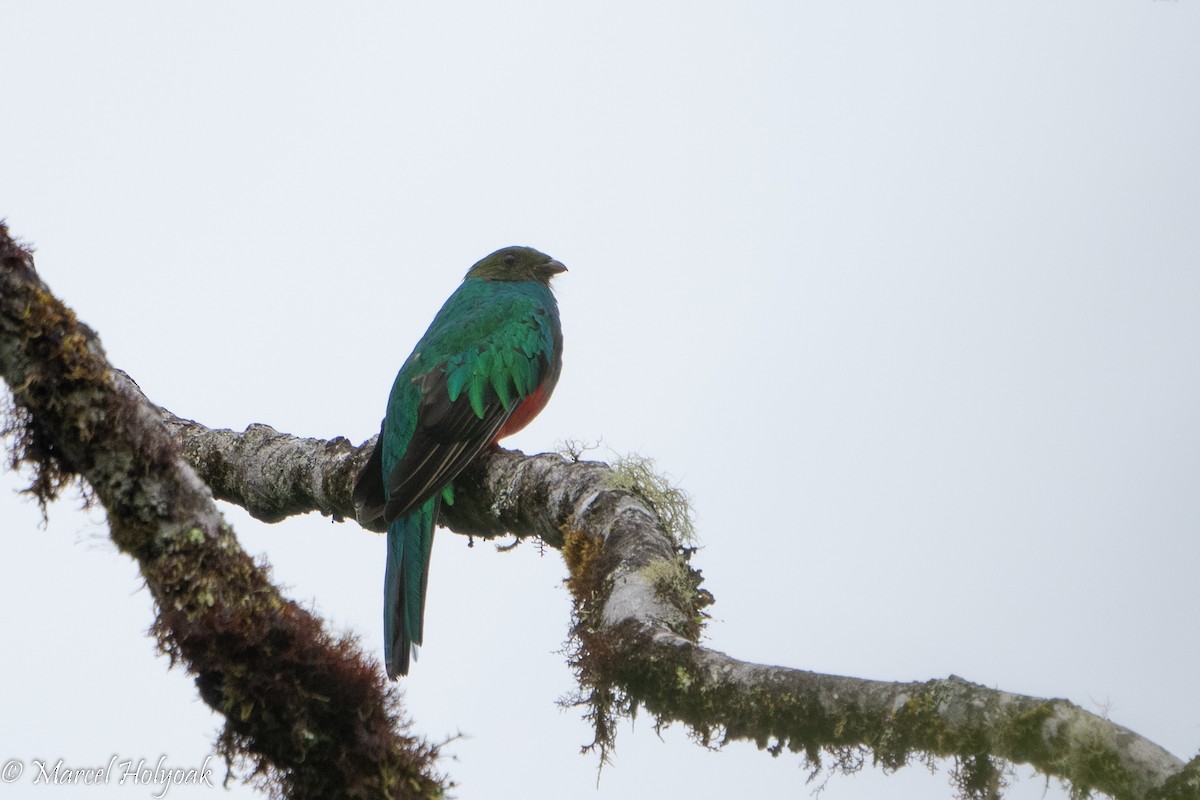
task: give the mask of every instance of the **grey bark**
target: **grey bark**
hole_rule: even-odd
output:
[[[35,477],[29,491],[45,505],[77,475],[106,509],[111,538],[121,551],[135,559],[157,609],[153,633],[161,649],[193,675],[199,696],[227,720],[217,750],[273,790],[289,798],[440,797],[445,787],[433,770],[437,749],[406,733],[397,690],[387,685],[376,666],[349,638],[335,639],[314,616],[281,595],[243,550],[216,508],[209,488],[182,456],[160,413],[125,375],[111,368],[94,333],[52,294],[36,274],[30,252],[14,242],[0,222],[0,372],[13,395],[5,426],[14,466],[26,465]]]
[[[663,584],[661,565],[674,563],[682,570],[680,545],[665,531],[651,503],[617,484],[608,465],[498,449],[484,456],[456,481],[454,506],[444,509],[441,524],[460,534],[537,536],[552,547],[564,547],[564,531],[593,538],[602,547],[592,566],[600,572],[586,581],[597,591],[576,601],[578,646],[574,663],[583,683],[580,698],[607,706],[591,710],[601,748],[611,746],[611,715],[637,704],[645,707],[663,722],[682,721],[705,743],[744,738],[776,753],[786,750],[801,752],[812,763],[853,770],[870,760],[890,768],[930,756],[954,760],[954,780],[964,795],[997,796],[1004,784],[1004,763],[1024,763],[1070,784],[1077,792],[1098,791],[1120,798],[1200,797],[1200,764],[1184,762],[1136,733],[1060,699],[1041,699],[990,689],[955,676],[918,683],[882,682],[744,662],[700,645],[695,617],[706,599],[689,595],[696,583]],[[346,440],[299,439],[258,425],[241,434],[172,418],[171,426],[205,479],[259,518],[274,519],[285,505],[294,513],[316,510],[338,519],[354,517],[348,486],[374,441],[353,448]]]
[[[158,629],[165,648],[195,674],[202,698],[229,717],[228,743],[242,746],[294,790],[294,777],[345,771],[346,760],[377,757],[375,775],[382,782],[363,789],[366,796],[384,792],[400,774],[423,794],[437,792],[428,770],[429,747],[400,735],[395,701],[378,683],[379,670],[345,643],[331,642],[308,616],[263,582],[215,510],[208,490],[268,522],[311,511],[352,520],[351,484],[369,449],[339,438],[329,441],[293,437],[258,424],[241,433],[208,428],[153,407],[127,378],[108,367],[97,342],[36,278],[30,256],[3,233],[0,238],[0,368],[22,413],[13,428],[19,457],[35,466],[38,496],[51,500],[63,474],[79,473],[107,508],[114,541],[137,559],[163,616]],[[1150,741],[1066,702],[1014,695],[951,677],[920,683],[888,683],[743,662],[698,644],[707,596],[681,542],[671,535],[651,493],[625,488],[608,465],[499,450],[484,455],[455,481],[455,504],[443,508],[442,524],[463,534],[536,536],[563,551],[574,601],[572,663],[602,753],[612,746],[614,716],[642,706],[662,722],[684,722],[705,744],[745,738],[774,753],[798,751],[812,764],[852,771],[869,759],[890,769],[931,756],[955,761],[955,781],[964,796],[997,796],[1003,785],[1003,762],[1026,763],[1070,783],[1077,793],[1097,790],[1119,798],[1200,798],[1200,760],[1185,764]],[[230,677],[239,671],[254,677],[264,643],[279,635],[329,667],[314,685],[298,666],[286,690],[252,704],[252,728],[238,727],[246,690]],[[385,708],[385,749],[371,753],[353,719],[325,718],[304,699],[342,692],[353,683],[360,713]],[[325,751],[298,754],[267,746],[281,721],[271,715],[287,714],[284,731],[329,732]],[[204,622],[237,642],[223,651]],[[263,616],[245,631],[237,615]],[[187,556],[188,578],[180,580],[178,559]],[[286,609],[280,620],[262,609]],[[244,609],[248,596],[264,601]]]

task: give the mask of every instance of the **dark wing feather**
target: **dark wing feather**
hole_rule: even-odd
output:
[[[477,417],[464,392],[455,402],[450,400],[446,377],[442,369],[435,369],[417,379],[421,383],[422,397],[416,428],[404,454],[387,478],[388,500],[383,511],[384,520],[390,521],[418,507],[448,484],[484,449],[492,442],[512,410],[505,408],[493,394],[484,405],[484,417]]]
[[[355,505],[357,517],[360,523],[367,523],[383,517],[386,499],[385,498],[382,469],[382,431],[373,448],[370,456],[356,480],[353,491],[353,501]]]

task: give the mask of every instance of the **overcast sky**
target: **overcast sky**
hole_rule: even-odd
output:
[[[0,127],[0,216],[36,248],[40,274],[101,335],[109,356],[163,406],[217,428],[263,422],[294,434],[362,440],[376,432],[394,373],[470,264],[501,245],[532,244],[571,268],[557,282],[566,343],[563,377],[548,410],[508,444],[537,453],[570,439],[601,443],[592,455],[647,454],[693,497],[702,547],[695,560],[716,600],[706,643],[744,659],[885,680],[922,680],[954,674],[1009,691],[1069,699],[1135,730],[1186,759],[1200,750],[1200,588],[1200,4],[1192,0],[745,2],[43,3],[0,1],[5,122]],[[674,726],[657,737],[648,714],[620,730],[614,763],[597,779],[580,710],[555,705],[573,686],[560,650],[570,622],[560,557],[528,543],[508,554],[442,531],[434,549],[424,649],[404,687],[416,729],[436,740],[459,733],[444,764],[464,798],[807,797],[813,788],[795,757],[771,758],[746,744],[706,753]],[[220,723],[144,634],[154,616],[134,565],[107,541],[103,515],[69,498],[52,507],[46,528],[9,473],[0,478],[0,760],[60,759],[75,768],[140,757],[186,767],[203,764]],[[266,527],[225,506],[244,546],[269,563],[290,595],[380,652],[383,538],[315,515]],[[919,768],[830,780],[823,799],[951,797],[947,776]],[[170,798],[253,797],[239,782],[228,790],[173,788]],[[86,797],[146,798],[145,788],[110,786]],[[1021,779],[1011,797],[1041,798],[1044,784]]]

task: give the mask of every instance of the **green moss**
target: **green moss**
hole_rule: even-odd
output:
[[[1045,751],[1045,740],[1044,725],[1054,713],[1052,705],[1048,703],[1043,703],[1017,714],[999,735],[1005,742],[1009,751],[1022,760],[1035,758],[1037,754]]]
[[[565,649],[568,660],[575,674],[579,689],[561,700],[560,705],[585,708],[583,718],[593,726],[594,740],[582,748],[584,752],[599,752],[601,767],[608,762],[615,743],[617,719],[632,708],[627,694],[618,691],[606,676],[606,664],[612,659],[611,643],[594,622],[593,617],[603,605],[608,592],[607,563],[602,539],[564,525],[562,554],[568,569],[568,576],[565,582],[574,599],[571,629]]]
[[[953,759],[950,780],[960,798],[991,800],[1000,797],[1012,774],[1011,762],[1029,763],[1044,773],[1065,777],[1073,798],[1084,798],[1099,790],[1118,797],[1134,795],[1135,783],[1118,758],[1110,729],[1088,719],[1055,728],[1051,723],[1067,702],[1059,700],[1022,702],[1016,706],[991,692],[982,703],[973,702],[980,688],[955,677],[907,686],[908,696],[891,712],[864,712],[851,695],[840,703],[814,697],[810,686],[799,679],[793,691],[781,690],[774,676],[764,676],[760,687],[735,684],[708,670],[689,647],[655,641],[631,621],[610,629],[598,626],[592,616],[607,600],[607,559],[601,539],[566,528],[563,551],[570,574],[566,582],[576,601],[570,656],[581,689],[569,702],[586,707],[585,717],[594,725],[595,739],[586,749],[598,748],[604,764],[614,746],[617,720],[642,708],[653,716],[656,728],[682,722],[702,746],[719,747],[732,740],[747,740],[776,756],[786,751],[802,754],[813,773],[854,773],[870,762],[888,772],[919,762],[932,770],[940,760]],[[618,461],[609,486],[637,494],[662,520],[677,545],[677,557],[656,559],[638,570],[659,595],[694,619],[697,625],[678,632],[696,642],[704,608],[713,598],[700,588],[700,574],[688,565],[692,550],[682,545],[694,536],[685,495],[652,471],[653,462],[635,457]],[[1187,776],[1169,783],[1161,798],[1196,798],[1200,765]],[[948,705],[965,718],[946,717]]]
[[[1196,800],[1200,795],[1200,754],[1185,765],[1183,769],[1170,778],[1160,787],[1148,795],[1148,800]]]
[[[690,589],[690,585],[687,568],[681,559],[658,559],[641,568],[639,572],[646,580],[653,584],[659,596],[670,599],[685,595]]]
[[[609,487],[629,491],[643,500],[657,516],[664,530],[677,547],[695,546],[696,540],[693,513],[687,493],[670,481],[667,477],[656,472],[654,459],[634,454],[619,456],[613,461]]]
[[[672,558],[654,560],[639,570],[639,574],[654,586],[657,595],[671,604],[683,614],[686,624],[672,626],[676,632],[692,641],[698,640],[704,622],[708,616],[704,609],[714,601],[712,595],[701,587],[702,577],[699,571],[692,569],[688,563],[689,550],[682,554]]]
[[[687,670],[680,666],[676,668],[677,681],[679,689],[682,691],[688,690],[694,682],[690,674]]]
[[[1047,770],[1068,780],[1071,796],[1077,800],[1090,797],[1096,789],[1112,796],[1123,797],[1133,793],[1133,778],[1117,756],[1117,744],[1112,730],[1099,724],[1098,720],[1083,718],[1058,730],[1050,744],[1061,754],[1047,763]]]
[[[897,769],[907,764],[920,743],[923,749],[938,751],[944,748],[949,737],[939,712],[940,700],[938,693],[939,687],[934,686],[918,692],[904,703],[883,728],[874,748],[877,760],[887,769]]]
[[[569,573],[566,583],[576,602],[571,632],[566,649],[580,688],[562,703],[585,708],[584,718],[592,724],[596,736],[584,751],[599,751],[602,766],[607,761],[614,745],[618,717],[635,715],[639,699],[646,696],[618,676],[629,646],[622,632],[602,629],[592,617],[605,604],[610,587],[607,582],[611,564],[600,539],[567,526],[563,528],[563,554]],[[692,514],[686,493],[655,472],[653,460],[632,455],[616,459],[606,486],[635,495],[649,508],[676,549],[676,556],[655,560],[640,569],[640,574],[655,587],[657,594],[681,611],[683,622],[672,625],[676,632],[694,642],[698,640],[706,615],[703,610],[714,601],[710,593],[701,588],[702,576],[687,564],[694,549],[685,545],[696,541]],[[674,691],[687,691],[692,679],[685,668],[673,674],[679,684]],[[569,442],[564,456],[577,462],[587,446]]]

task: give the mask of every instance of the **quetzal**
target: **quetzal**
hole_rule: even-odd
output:
[[[482,450],[526,426],[547,403],[561,372],[562,336],[558,309],[548,281],[566,269],[561,263],[530,247],[509,247],[494,252],[471,267],[458,289],[450,296],[395,377],[377,443],[356,482],[353,497],[361,523],[382,518],[387,524],[384,624],[385,662],[389,679],[407,674],[411,651],[422,642],[423,615],[434,526],[444,494],[452,503],[451,482]]]

